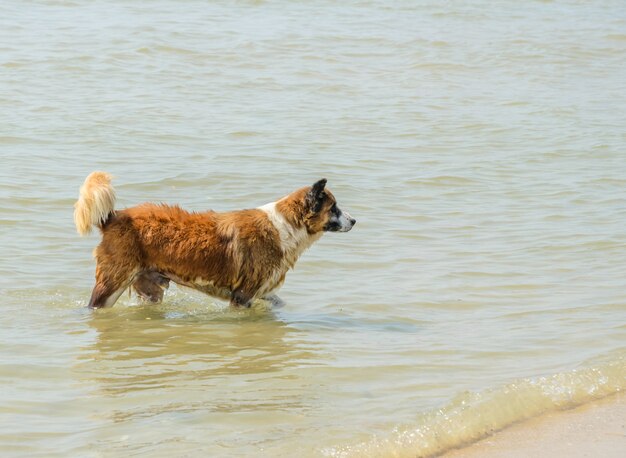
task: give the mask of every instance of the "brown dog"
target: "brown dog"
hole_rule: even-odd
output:
[[[310,187],[302,188],[277,201],[258,208],[224,213],[209,211],[200,213],[188,212],[177,206],[148,203],[118,211],[114,210],[115,195],[110,176],[103,172],[93,172],[86,179],[75,207],[74,218],[79,234],[84,235],[90,232],[93,226],[100,227],[103,239],[93,254],[96,260],[96,283],[88,306],[95,308],[112,306],[123,292],[132,285],[139,296],[152,302],[159,302],[171,281],[222,299],[230,300],[231,305],[249,307],[255,299],[267,298],[283,284],[286,274],[303,252],[326,231],[345,232],[351,230],[356,221],[338,208],[334,196],[325,188],[326,179],[320,180]]]

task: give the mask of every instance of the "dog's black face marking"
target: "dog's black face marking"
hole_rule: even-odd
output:
[[[341,229],[341,225],[338,222],[334,221],[329,221],[324,228],[324,231],[329,232],[337,232]]]
[[[329,211],[330,216],[328,221],[324,228],[324,231],[333,232],[339,231],[341,228],[340,219],[341,215],[341,211],[338,207],[335,202]]]
[[[328,221],[324,228],[324,231],[333,232],[345,232],[349,231],[353,227],[356,222],[356,220],[349,215],[340,210],[338,206],[334,203],[329,211],[330,216]]]

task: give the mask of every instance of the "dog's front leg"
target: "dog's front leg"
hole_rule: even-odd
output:
[[[169,288],[169,279],[158,271],[147,271],[141,273],[134,282],[132,286],[133,288],[141,299],[153,303],[158,303],[162,301],[165,289]]]
[[[242,307],[251,308],[253,295],[252,295],[240,289],[235,291],[231,294],[230,305],[236,307]]]

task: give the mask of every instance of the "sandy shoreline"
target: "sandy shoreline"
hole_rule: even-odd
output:
[[[621,393],[571,410],[551,413],[510,427],[465,448],[455,450],[441,456],[445,458],[489,458],[504,457],[508,458],[559,457],[575,458],[586,457],[620,458],[626,456],[626,393]]]

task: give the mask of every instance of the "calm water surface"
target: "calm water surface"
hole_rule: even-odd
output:
[[[0,452],[4,456],[158,456],[429,456],[466,443],[523,418],[593,400],[626,389],[626,149],[626,8],[622,1],[455,1],[265,2],[7,0],[0,5]],[[86,311],[95,268],[90,255],[99,237],[78,238],[72,223],[72,207],[84,177],[95,169],[113,173],[121,207],[149,200],[177,203],[194,210],[256,207],[325,176],[341,205],[360,221],[351,233],[326,235],[302,257],[281,291],[284,308],[236,311],[213,299],[173,286],[160,306],[140,305],[134,296],[124,296],[112,310]]]

